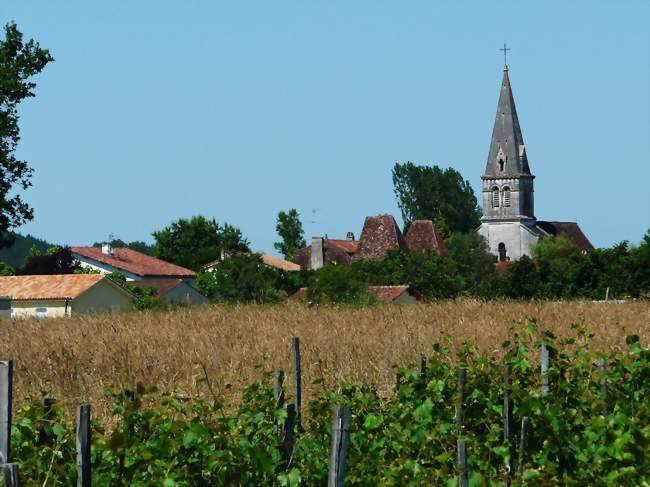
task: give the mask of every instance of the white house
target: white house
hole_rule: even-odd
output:
[[[84,267],[106,274],[114,272],[119,272],[125,275],[128,281],[135,281],[157,279],[180,279],[192,285],[197,275],[193,271],[128,248],[114,248],[108,244],[101,247],[71,247],[72,256]]]
[[[52,275],[12,276],[0,277],[0,296],[7,296],[11,298],[11,316],[15,318],[24,317],[60,317],[93,312],[113,312],[124,311],[132,309],[133,295],[104,276],[97,274],[72,274],[68,275]]]

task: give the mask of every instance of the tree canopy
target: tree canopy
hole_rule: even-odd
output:
[[[478,206],[476,197],[469,181],[463,179],[460,173],[452,168],[442,169],[437,166],[426,166],[416,165],[411,162],[401,163],[396,163],[392,171],[392,176],[396,198],[406,227],[412,222],[419,219],[429,219],[433,221],[445,238],[454,232],[464,233],[479,227],[481,212]]]
[[[224,253],[249,252],[249,243],[242,235],[240,230],[226,223],[222,225],[211,219],[199,215],[188,219],[181,218],[162,229],[152,233],[155,243],[153,252],[155,256],[163,260],[194,270],[198,270],[204,265],[218,259]]]
[[[8,23],[4,28],[4,39],[0,37],[0,206],[0,248],[10,246],[14,240],[14,234],[9,231],[33,219],[33,209],[25,202],[17,191],[27,189],[31,184],[32,170],[26,161],[16,158],[15,153],[20,137],[17,106],[26,98],[33,97],[36,84],[30,79],[42,71],[53,59],[48,50],[42,48],[33,40],[24,43],[22,34],[14,23]]]
[[[297,250],[306,246],[302,224],[299,218],[299,214],[296,209],[290,209],[288,212],[280,211],[277,218],[276,231],[283,241],[274,243],[275,249],[281,252],[286,259],[292,260]]]

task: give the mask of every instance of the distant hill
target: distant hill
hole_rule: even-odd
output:
[[[15,268],[21,267],[32,246],[36,246],[39,250],[43,252],[55,245],[44,240],[29,235],[14,234],[16,235],[16,239],[12,247],[3,249],[0,249],[0,261],[4,262]]]

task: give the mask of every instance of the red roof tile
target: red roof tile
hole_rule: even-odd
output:
[[[91,259],[96,261],[139,276],[195,277],[195,273],[188,269],[175,265],[145,254],[128,248],[113,248],[112,255],[104,254],[101,247],[71,247],[72,252],[86,258]]]
[[[267,266],[290,272],[300,271],[301,266],[295,263],[274,256],[266,253],[261,253],[261,258],[264,264]]]
[[[359,246],[359,242],[355,240],[326,239],[326,243],[340,248],[350,254],[357,252]]]
[[[108,278],[98,274],[70,274],[66,275],[40,275],[12,276],[0,277],[0,296],[9,296],[16,300],[55,300],[74,299],[82,294],[100,281]]]

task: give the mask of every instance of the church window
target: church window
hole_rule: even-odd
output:
[[[492,190],[492,207],[497,209],[500,205],[499,196],[499,191],[498,187],[494,187]]]
[[[498,161],[499,167],[501,172],[505,171],[504,170],[505,162],[501,157]]]
[[[510,188],[506,186],[506,187],[503,188],[503,206],[508,207],[512,206],[511,205],[511,199]]]

